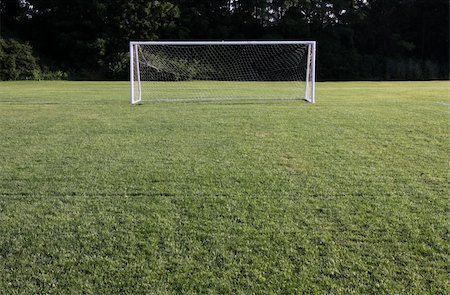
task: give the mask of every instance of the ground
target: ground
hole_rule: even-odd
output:
[[[412,294],[449,294],[448,280],[450,250],[449,231],[449,96],[450,82],[359,82],[317,83],[317,104],[301,101],[265,100],[148,102],[135,106],[130,106],[128,82],[104,82],[0,82],[0,290],[6,294],[49,293],[129,294],[218,293],[245,294],[253,293]]]

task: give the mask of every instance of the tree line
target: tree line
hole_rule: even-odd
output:
[[[133,40],[235,40],[239,39],[266,40],[316,40],[318,44],[317,72],[319,80],[404,80],[449,79],[449,0],[208,0],[4,0],[0,2],[1,22],[0,55],[0,80],[17,79],[64,78],[77,79],[128,79],[128,41]]]

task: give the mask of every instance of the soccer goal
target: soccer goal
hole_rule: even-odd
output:
[[[231,99],[298,99],[314,103],[315,81],[315,59],[316,41],[165,41],[130,42],[130,65],[131,103],[135,104],[144,101],[222,100]]]

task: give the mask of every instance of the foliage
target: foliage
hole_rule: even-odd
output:
[[[0,38],[0,81],[11,80],[63,80],[68,79],[68,73],[59,70],[53,71],[45,66],[41,68],[39,64],[39,60],[34,53],[31,46],[27,43],[20,42],[14,39],[6,39]]]
[[[157,39],[310,39],[318,40],[318,79],[346,80],[351,79],[449,79],[449,4],[447,0],[293,0],[264,0],[260,1],[228,0],[120,0],[116,1],[96,0],[54,0],[50,1],[30,0],[26,1],[12,0],[0,4],[3,26],[15,37],[27,40],[51,66],[69,72],[72,77],[98,79],[104,78],[123,79],[127,74],[123,58],[128,49],[128,40]],[[400,68],[393,71],[394,64]]]
[[[129,107],[129,84],[125,82],[36,81],[36,82],[0,82],[0,160],[0,291],[5,294],[268,294],[449,294],[448,273],[450,254],[448,230],[449,158],[448,82],[410,82],[318,83],[316,105],[295,101],[238,101],[187,103],[151,103]],[[186,89],[204,87],[204,82],[177,82],[188,84],[174,93],[184,99]],[[249,90],[247,85],[240,89],[244,95]]]
[[[41,70],[38,64],[38,60],[33,54],[31,46],[26,43],[21,43],[13,39],[6,39],[0,38],[0,80],[38,80],[41,76]]]

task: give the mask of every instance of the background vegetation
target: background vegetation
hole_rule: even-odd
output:
[[[157,39],[311,39],[318,41],[318,75],[320,80],[447,79],[449,60],[449,2],[445,0],[255,0],[161,0],[157,1],[139,0],[75,0],[71,1],[61,0],[7,0],[0,3],[2,38],[13,39],[0,41],[0,60],[4,73],[0,79],[29,79],[46,78],[45,73],[52,73],[47,77],[65,78],[65,72],[73,79],[126,79],[128,74],[128,40]],[[26,68],[19,67],[13,61],[26,60]],[[19,53],[10,53],[11,44],[20,48]],[[30,53],[32,48],[35,57],[33,62]]]

